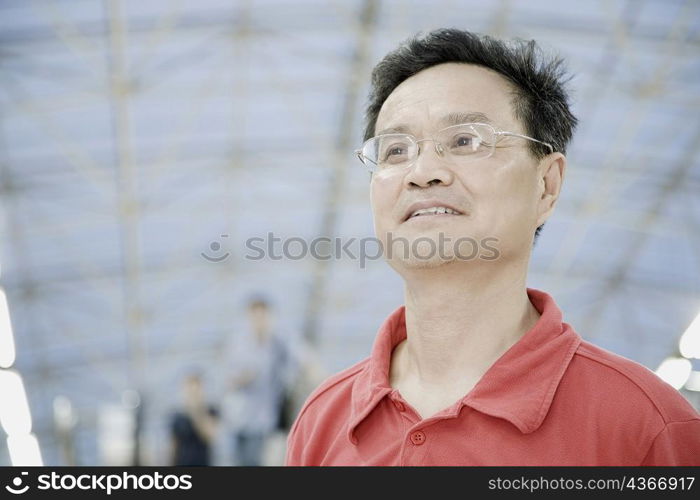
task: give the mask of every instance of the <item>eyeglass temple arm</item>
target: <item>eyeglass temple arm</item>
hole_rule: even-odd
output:
[[[354,152],[363,164],[367,164],[366,161],[368,161],[373,164],[376,165],[377,163],[368,158],[366,158],[363,154],[362,150],[359,149],[354,151]]]
[[[496,133],[503,136],[507,135],[508,136],[512,136],[521,138],[536,142],[544,145],[548,147],[550,151],[550,154],[554,152],[553,146],[550,144],[531,137],[520,134],[509,132],[502,132],[500,131]]]

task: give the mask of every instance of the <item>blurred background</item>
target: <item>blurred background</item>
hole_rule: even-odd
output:
[[[368,261],[362,270],[354,259],[246,259],[248,238],[373,237],[366,171],[352,152],[359,146],[370,70],[386,52],[414,33],[440,27],[457,27],[502,37],[532,38],[565,57],[572,72],[573,108],[581,123],[572,146],[561,200],[535,247],[528,283],[553,295],[569,323],[586,339],[657,371],[697,407],[700,403],[700,297],[700,4],[697,0],[423,1],[361,0],[97,1],[1,0],[0,5],[0,435],[0,464],[105,465],[207,462],[212,464],[281,463],[286,429],[303,399],[323,378],[368,356],[378,326],[402,301],[401,280],[381,261]],[[271,395],[250,382],[257,373],[287,390]],[[260,416],[257,428],[246,428],[246,410]]]

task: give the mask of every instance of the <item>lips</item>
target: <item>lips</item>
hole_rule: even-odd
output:
[[[451,205],[439,200],[426,200],[424,201],[415,203],[409,206],[404,215],[404,222],[410,219],[418,217],[435,216],[449,216],[464,215],[463,213]]]

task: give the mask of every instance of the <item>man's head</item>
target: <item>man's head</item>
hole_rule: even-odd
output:
[[[505,42],[459,30],[443,29],[409,41],[387,55],[373,70],[365,140],[389,132],[406,132],[419,140],[420,152],[409,167],[379,169],[372,177],[371,196],[377,235],[387,245],[388,232],[394,240],[401,237],[412,243],[420,238],[437,240],[440,233],[453,242],[459,238],[469,238],[468,247],[460,246],[457,250],[459,256],[469,255],[473,243],[489,237],[499,239],[495,245],[501,257],[520,256],[529,251],[544,222],[551,214],[559,194],[566,163],[564,154],[577,122],[569,109],[561,59],[547,59],[533,42]],[[431,141],[443,128],[465,121],[491,124],[494,131],[505,131],[527,137],[481,134],[482,146],[492,149],[489,156],[467,161],[444,154],[444,145]],[[415,202],[433,201],[458,211],[459,215],[442,214],[407,218]],[[412,264],[430,266],[446,261],[444,257]],[[426,255],[428,247],[421,243],[417,247],[421,256]],[[446,245],[447,260],[454,249]]]
[[[198,372],[191,372],[184,377],[182,383],[182,390],[184,399],[186,403],[200,402],[204,397],[203,383],[201,374]]]
[[[250,323],[253,331],[257,338],[262,340],[266,338],[269,332],[271,326],[270,305],[267,299],[261,296],[254,296],[249,299],[248,304],[248,314]]]

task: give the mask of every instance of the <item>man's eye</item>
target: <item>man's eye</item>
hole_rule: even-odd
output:
[[[383,161],[390,162],[402,161],[408,154],[408,147],[404,144],[392,144],[384,149],[380,159]]]
[[[454,147],[470,147],[475,144],[477,140],[475,137],[467,135],[462,135],[456,137],[453,142]]]
[[[481,139],[477,136],[469,134],[461,134],[454,137],[451,142],[451,151],[454,153],[462,154],[474,152],[479,148],[482,143]]]

